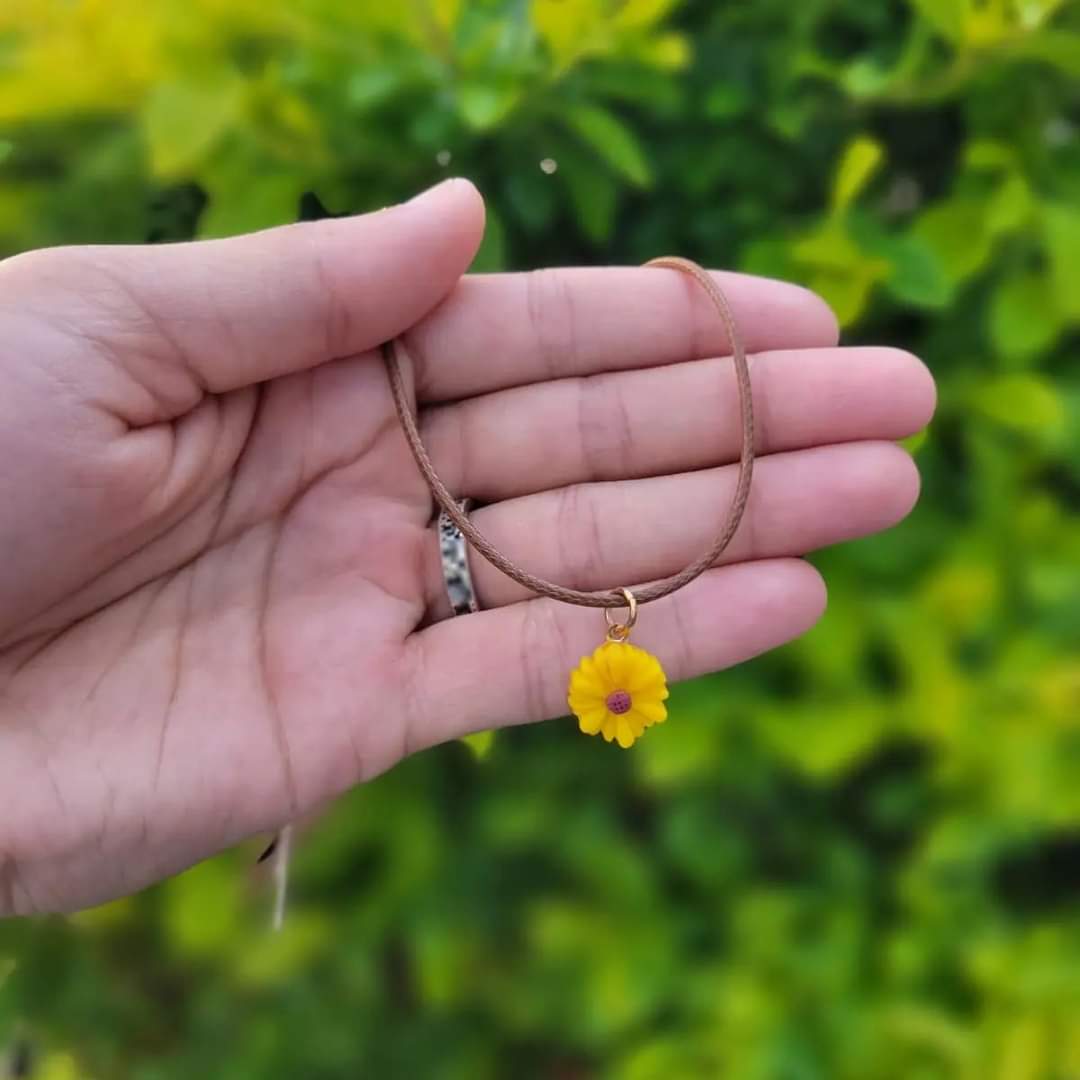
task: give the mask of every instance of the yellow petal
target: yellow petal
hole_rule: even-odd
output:
[[[635,648],[624,643],[609,643],[605,651],[613,689],[627,689],[629,678],[635,664],[633,654]]]
[[[580,663],[571,676],[571,687],[579,687],[581,690],[594,693],[601,696],[604,689],[604,682],[595,662],[592,657],[583,657]]]
[[[618,719],[616,735],[619,746],[625,749],[633,745],[635,740],[635,736],[625,714]]]
[[[589,689],[582,689],[576,685],[572,684],[567,699],[571,709],[576,713],[582,709],[597,705],[602,705],[605,700],[604,696]]]
[[[608,714],[607,710],[601,706],[595,706],[577,713],[580,730],[585,734],[594,735],[599,732]]]
[[[600,681],[605,691],[605,696],[613,690],[619,688],[618,683],[619,673],[621,669],[618,650],[622,646],[612,643],[604,643],[594,654]]]
[[[635,664],[632,672],[629,676],[627,689],[632,693],[650,689],[657,686],[662,687],[667,685],[664,673],[659,663],[655,658],[641,650],[642,655]]]
[[[644,727],[663,722],[666,718],[666,708],[660,703],[636,700],[631,712],[638,717]]]

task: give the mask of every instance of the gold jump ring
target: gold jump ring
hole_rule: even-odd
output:
[[[619,622],[614,619],[611,608],[603,608],[604,617],[607,627],[607,637],[609,641],[618,642],[624,642],[629,638],[630,632],[636,622],[638,604],[636,596],[626,587],[612,591],[624,598],[628,612],[625,622]]]

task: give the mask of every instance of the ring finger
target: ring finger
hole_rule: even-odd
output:
[[[594,590],[644,582],[675,573],[701,552],[715,535],[735,487],[736,467],[727,467],[639,480],[582,484],[501,502],[475,511],[472,517],[480,531],[513,560],[534,573],[565,586]],[[795,555],[884,529],[902,519],[914,505],[920,483],[911,457],[891,443],[860,442],[771,455],[758,461],[751,497],[742,523],[721,563]],[[500,607],[528,598],[531,594],[473,552],[470,560],[475,597],[482,608]],[[442,559],[434,529],[426,563],[425,585],[430,617],[436,620],[449,615]]]

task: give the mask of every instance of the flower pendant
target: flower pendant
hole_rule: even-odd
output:
[[[667,715],[665,700],[668,696],[666,677],[658,660],[651,654],[622,640],[609,638],[590,655],[585,656],[569,678],[568,705],[578,719],[580,730],[589,735],[601,734],[607,742],[616,741],[622,748],[628,748],[642,735],[645,728],[664,721]]]

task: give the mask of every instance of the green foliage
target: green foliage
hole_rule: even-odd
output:
[[[916,446],[926,489],[917,515],[891,534],[820,555],[833,597],[823,625],[789,649],[675,692],[672,722],[623,755],[556,724],[428,753],[348,798],[300,843],[293,914],[283,937],[265,936],[245,853],[213,862],[146,894],[73,919],[0,927],[0,1043],[29,1035],[45,1054],[36,1077],[401,1077],[808,1078],[1065,1078],[1080,1075],[1080,524],[1080,210],[1080,5],[1072,0],[910,0],[909,4],[772,0],[723,5],[662,0],[432,0],[391,6],[327,0],[9,0],[0,14],[0,250],[84,240],[132,241],[225,234],[293,219],[306,192],[335,213],[379,207],[453,171],[476,178],[493,207],[482,267],[638,261],[666,251],[802,280],[832,301],[851,339],[899,343],[925,356],[942,386],[939,418]]]

